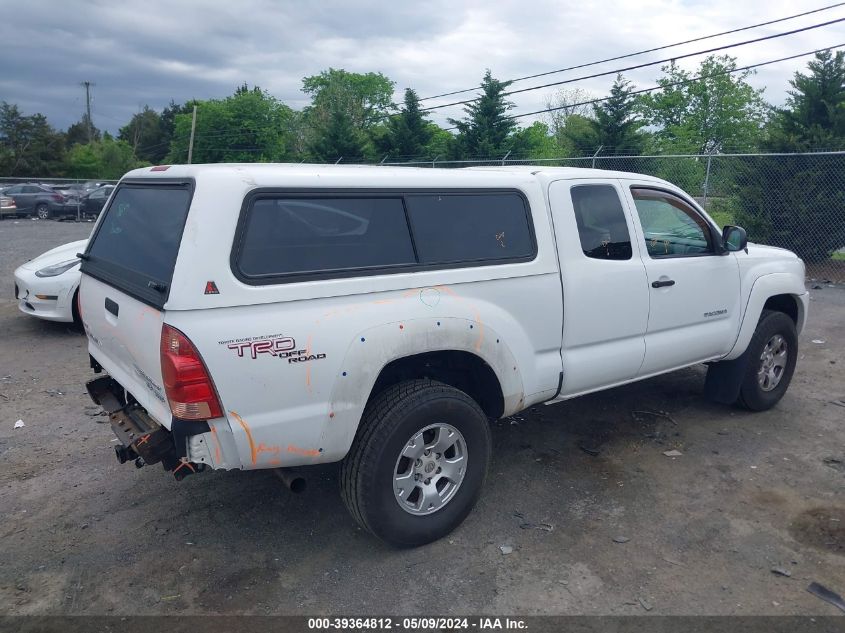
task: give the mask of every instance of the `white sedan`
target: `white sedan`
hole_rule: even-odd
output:
[[[88,239],[69,243],[55,248],[25,263],[14,271],[15,287],[15,296],[19,303],[19,309],[23,312],[46,320],[66,322],[79,322],[78,309],[76,295],[80,281],[79,259],[76,254],[85,250]]]

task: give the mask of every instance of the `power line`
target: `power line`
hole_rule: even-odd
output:
[[[640,51],[564,68],[516,78],[502,82],[509,84],[521,81],[583,68],[637,56],[700,41],[770,25],[843,6],[845,2],[835,4],[769,21],[717,33]],[[471,88],[448,92],[418,99],[424,101],[473,91],[482,87],[480,86]]]
[[[704,50],[655,61],[589,75],[511,91],[502,93],[502,97],[560,85],[611,75],[674,61],[700,55],[707,54],[740,46],[779,38],[845,21],[845,17],[789,31]],[[480,98],[474,98],[420,109],[421,113],[448,107],[467,104],[478,100]]]
[[[845,43],[815,50],[755,64],[751,64],[726,71],[712,73],[670,83],[660,86],[631,91],[630,95],[642,94],[680,85],[683,85],[723,75],[727,75],[798,58],[834,49],[845,47]],[[610,96],[601,98],[534,111],[506,116],[510,119],[516,119],[579,106],[595,104],[609,100]],[[446,131],[457,129],[453,127]]]

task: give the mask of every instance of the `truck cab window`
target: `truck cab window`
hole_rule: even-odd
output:
[[[619,260],[629,260],[632,256],[630,236],[623,208],[616,189],[609,185],[579,185],[571,188],[571,195],[583,254],[593,259]]]
[[[670,193],[658,190],[645,188],[632,188],[632,193],[643,230],[648,254],[653,258],[713,254],[712,236],[709,225],[696,211],[680,198]]]

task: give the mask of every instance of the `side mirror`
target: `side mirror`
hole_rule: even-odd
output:
[[[728,252],[736,252],[744,249],[747,253],[747,236],[746,232],[742,227],[730,225],[728,225],[723,228],[722,237],[724,249]]]

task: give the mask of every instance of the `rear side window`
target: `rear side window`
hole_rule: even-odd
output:
[[[586,256],[594,259],[629,260],[632,256],[632,249],[629,231],[624,212],[616,189],[609,185],[581,185],[572,187],[571,194],[582,250]]]
[[[189,185],[145,185],[125,184],[118,187],[101,223],[89,246],[83,270],[158,307],[163,305],[171,281],[191,198],[191,191]]]
[[[456,194],[410,195],[406,197],[409,216],[420,264],[447,264],[461,262],[491,261],[528,258],[533,254],[533,245],[528,219],[528,210],[524,199],[516,193],[492,193],[488,194]]]
[[[507,192],[443,193],[385,192],[381,195],[351,194],[327,196],[259,192],[247,201],[232,256],[233,271],[246,283],[265,284],[316,277],[339,277],[443,266],[482,265],[531,259],[535,252],[527,204],[519,194]]]
[[[304,199],[267,197],[256,199],[250,209],[242,239],[239,264],[242,275],[256,278],[280,275],[315,273],[348,269],[361,269],[412,264],[415,258],[401,197],[389,198],[308,198]]]

